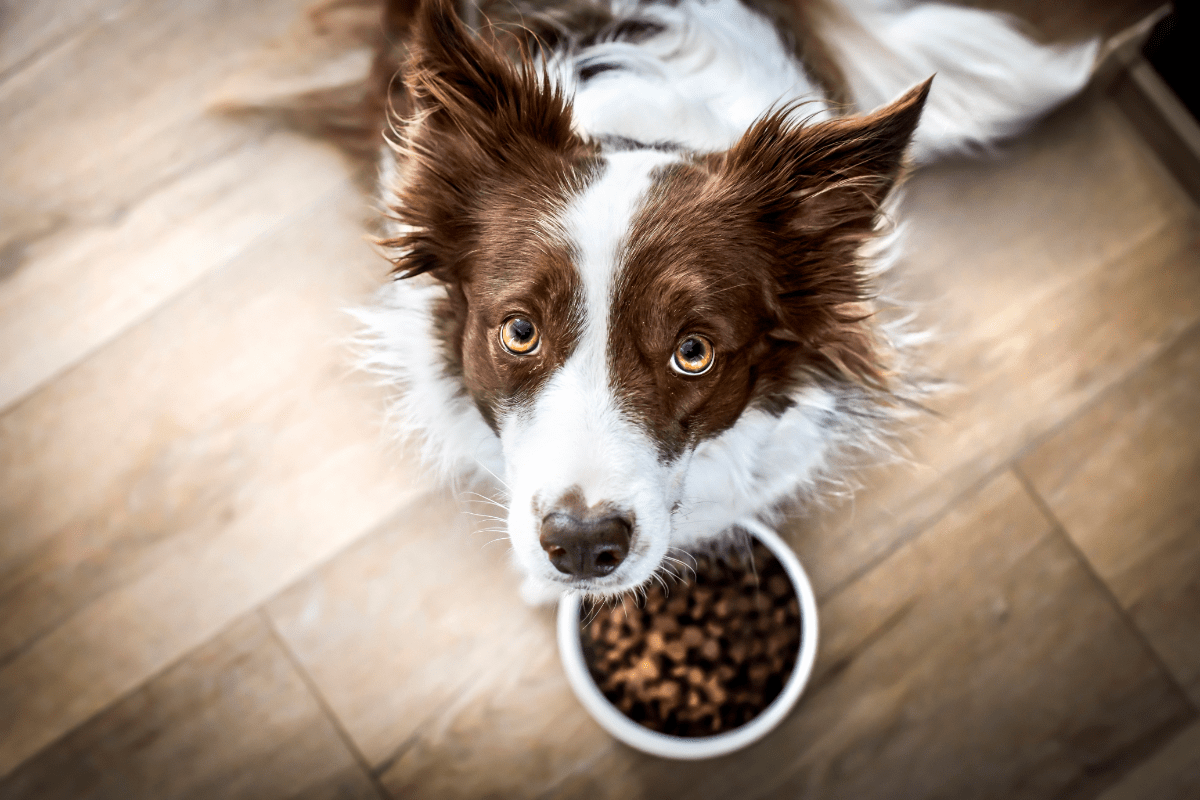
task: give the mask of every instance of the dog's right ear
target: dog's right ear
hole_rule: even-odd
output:
[[[565,170],[571,154],[586,146],[573,130],[570,106],[560,90],[522,49],[515,65],[495,44],[475,36],[456,15],[450,0],[425,0],[414,19],[412,55],[403,75],[412,103],[414,115],[400,122],[396,147],[402,176],[394,190],[392,210],[407,232],[385,243],[400,252],[395,271],[405,278],[427,272],[448,281],[461,277],[462,257],[475,237],[473,228],[482,204],[495,201],[495,194],[513,186],[542,185]]]

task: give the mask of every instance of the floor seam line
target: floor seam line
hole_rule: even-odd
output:
[[[391,796],[372,769],[365,755],[347,731],[310,674],[292,648],[280,632],[264,603],[257,609],[261,619],[299,677],[327,720],[333,727],[337,735],[382,800],[391,800]]]
[[[1166,663],[1159,652],[1120,601],[1107,581],[1099,574],[1091,560],[1070,535],[1066,528],[1018,464],[1014,462],[1011,467],[1012,472],[1039,512],[1051,525],[1054,533],[1066,544],[1091,579],[1101,590],[1104,596],[1119,614],[1128,629],[1149,653],[1153,662],[1165,675],[1169,683],[1180,695],[1193,713],[1193,718],[1200,718],[1200,710],[1192,700],[1186,689]]]

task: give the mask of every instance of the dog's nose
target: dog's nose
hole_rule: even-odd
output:
[[[541,524],[540,543],[557,570],[578,579],[603,577],[615,570],[627,555],[630,541],[631,524],[625,517],[615,514],[593,519],[581,519],[567,512],[554,512],[545,516]]]

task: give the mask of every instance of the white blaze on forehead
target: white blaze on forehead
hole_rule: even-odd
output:
[[[559,221],[571,247],[583,294],[582,326],[574,353],[546,384],[528,413],[517,415],[501,428],[512,479],[523,485],[528,478],[535,485],[526,487],[547,502],[558,498],[553,494],[576,485],[583,489],[587,503],[630,501],[627,470],[645,457],[631,451],[633,439],[642,438],[621,415],[610,391],[607,360],[610,308],[622,250],[634,218],[650,188],[654,169],[677,159],[670,154],[648,149],[610,154],[598,179],[568,205]]]
[[[637,150],[612,154],[607,157],[604,171],[598,180],[568,206],[562,218],[562,226],[575,253],[575,262],[584,291],[585,313],[583,335],[572,361],[577,360],[586,346],[594,344],[603,348],[607,339],[610,308],[622,245],[626,242],[633,219],[652,183],[652,171],[678,159],[670,154],[652,150]],[[595,359],[587,357],[588,364],[606,364],[606,358]]]

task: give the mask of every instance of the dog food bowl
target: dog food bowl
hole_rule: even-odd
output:
[[[760,739],[779,724],[797,702],[810,676],[815,659],[818,635],[816,602],[809,579],[795,555],[776,533],[757,521],[749,520],[739,524],[778,559],[790,581],[799,607],[799,650],[789,676],[778,695],[755,716],[740,726],[710,735],[698,736],[671,735],[648,728],[628,716],[611,703],[594,680],[588,666],[581,635],[580,617],[581,601],[577,595],[564,596],[558,605],[557,630],[560,658],[572,689],[582,704],[599,724],[613,736],[631,747],[655,756],[681,760],[705,759],[727,754],[745,747]]]

